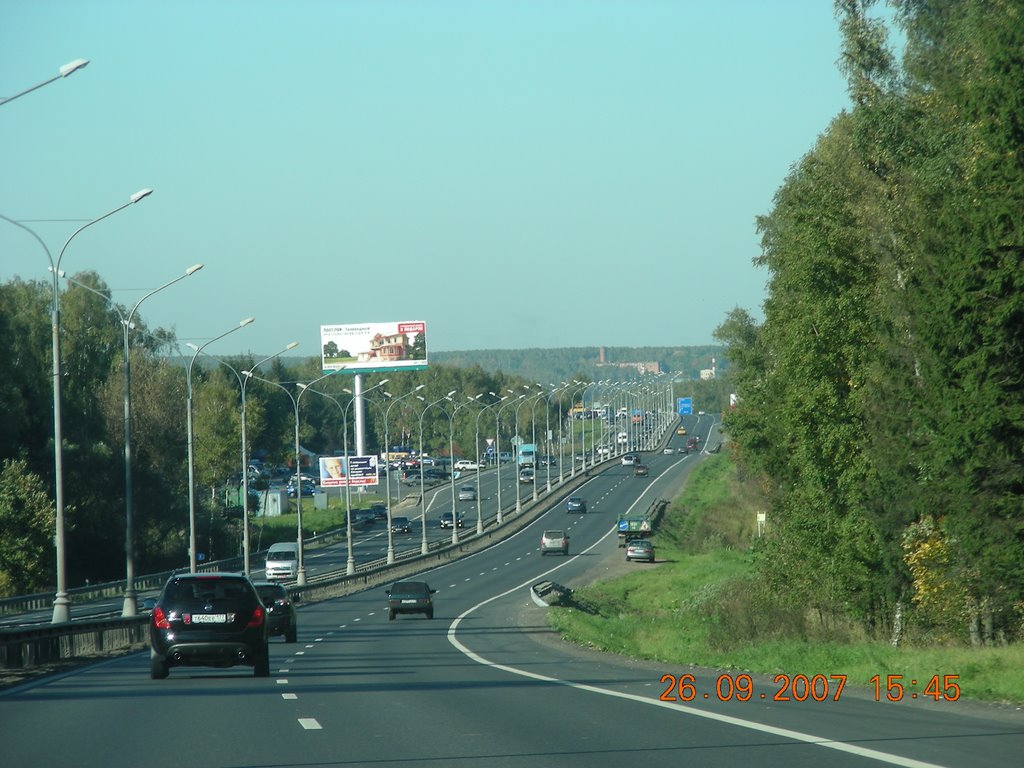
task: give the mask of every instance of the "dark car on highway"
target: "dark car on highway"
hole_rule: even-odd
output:
[[[306,480],[301,480],[301,488],[302,496],[313,496],[316,491],[316,487],[313,482]],[[295,498],[297,495],[297,487],[294,480],[291,480],[286,487],[286,491],[289,498]]]
[[[586,502],[584,498],[576,496],[572,496],[567,499],[566,506],[566,511],[570,513],[586,513],[587,509]]]
[[[297,639],[297,616],[295,606],[298,596],[292,597],[284,586],[275,582],[253,582],[256,588],[260,598],[267,610],[268,630],[269,636],[283,636],[286,643],[295,643]]]
[[[388,598],[387,602],[388,620],[392,620],[400,613],[423,613],[428,620],[433,618],[433,604],[432,595],[437,591],[430,588],[426,582],[418,581],[404,581],[393,584],[387,591]]]
[[[643,464],[635,464],[634,467],[634,476],[641,477],[647,477],[649,474],[649,469],[647,465]]]
[[[150,676],[154,679],[166,679],[172,666],[193,666],[228,667],[239,665],[252,666],[256,677],[269,677],[269,631],[268,612],[252,582],[243,574],[212,572],[172,576],[166,583],[152,611],[149,627],[150,645]]]
[[[453,522],[453,512],[443,512],[440,517],[439,526],[443,529],[448,529],[452,528]],[[458,528],[462,528],[464,524],[464,516],[460,514],[455,516],[455,524]]]
[[[411,524],[408,517],[400,516],[392,516],[391,531],[393,533],[411,533]]]

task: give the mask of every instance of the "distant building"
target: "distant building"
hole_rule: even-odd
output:
[[[605,347],[599,348],[599,358],[598,367],[606,367],[624,369],[634,369],[639,373],[662,373],[662,368],[660,362],[656,361],[628,362],[607,362],[605,354]]]

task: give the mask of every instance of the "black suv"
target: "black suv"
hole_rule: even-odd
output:
[[[284,586],[275,582],[260,581],[253,583],[267,611],[268,623],[269,627],[268,632],[270,636],[284,636],[286,643],[295,643],[297,639],[297,618],[295,606],[298,596],[292,597]]]
[[[251,581],[242,574],[213,572],[172,576],[166,583],[152,611],[150,623],[151,675],[153,679],[166,679],[172,666],[200,666],[229,667],[237,665],[253,666],[255,677],[269,677],[268,612]]]

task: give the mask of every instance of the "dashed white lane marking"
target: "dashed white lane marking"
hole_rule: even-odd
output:
[[[464,579],[464,582],[468,582],[472,579],[468,577]]]
[[[304,655],[305,652],[303,651],[296,651],[295,655],[298,656]]]
[[[308,649],[315,647],[314,646],[313,644],[308,644],[304,646]]]
[[[358,617],[354,619],[352,620],[356,622],[357,622],[361,620],[362,619]]]
[[[282,699],[287,700],[297,700],[298,698],[297,694],[291,693],[282,693]]]
[[[317,730],[322,729],[322,727],[315,718],[299,718],[298,721],[302,728],[308,730]]]
[[[288,684],[288,680],[286,679],[277,679],[275,684],[282,685],[286,685]]]
[[[278,670],[279,673],[287,673],[291,671],[287,668],[283,668]]]

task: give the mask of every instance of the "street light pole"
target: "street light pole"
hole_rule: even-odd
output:
[[[545,419],[545,439],[547,447],[546,460],[546,490],[548,494],[552,491],[551,477],[551,463],[553,459],[553,455],[551,452],[551,432],[550,423],[551,397],[562,392],[565,386],[564,381],[563,384],[552,389],[548,394],[546,398]],[[561,467],[561,461],[559,455],[559,467]],[[561,445],[559,442],[559,454],[561,450]]]
[[[474,397],[467,396],[467,402],[457,404],[449,418],[449,458],[452,463],[452,476],[450,485],[451,493],[452,535],[452,544],[458,544],[458,527],[456,513],[456,496],[454,480],[454,420],[456,415],[460,409],[467,406],[478,402],[484,393],[480,393]],[[479,480],[479,468],[476,474]]]
[[[348,402],[343,408],[337,399],[330,395],[311,388],[311,384],[298,383],[297,385],[303,392],[310,391],[326,398],[338,405],[342,412],[343,420],[343,446],[345,473],[345,497],[347,540],[347,564],[346,575],[354,575],[355,569],[354,548],[351,509],[351,477],[349,459],[349,450],[347,420],[348,409],[360,398],[371,391],[380,387],[387,383],[389,379],[384,379],[368,389],[355,393],[346,388],[342,390],[351,396]],[[317,381],[327,376],[321,376]]]
[[[390,459],[389,425],[388,420],[391,408],[403,399],[413,396],[423,388],[426,384],[420,384],[411,391],[392,400],[384,412],[385,442],[384,450],[387,467],[387,534],[388,538],[387,551],[387,564],[393,564],[395,560],[394,542],[393,538],[392,525],[391,480],[392,469]]]
[[[52,384],[54,431],[55,501],[55,548],[57,589],[53,606],[52,623],[63,623],[70,620],[70,601],[67,594],[64,511],[62,422],[62,397],[60,344],[59,279],[61,262],[68,246],[74,238],[84,230],[152,194],[152,189],[143,189],[131,195],[128,202],[81,226],[66,240],[55,263],[48,247],[35,231],[21,223],[0,214],[1,218],[23,229],[35,238],[42,246],[50,262],[52,297],[51,316],[52,344]]]
[[[562,394],[572,386],[572,382],[562,382],[561,390],[556,401],[558,405],[558,446],[559,468],[558,483],[560,487],[564,481],[563,471],[564,457],[563,422],[565,419],[565,415],[561,405],[561,400]]]
[[[522,481],[518,474],[521,470],[521,466],[519,462],[519,454],[518,450],[521,446],[523,442],[519,434],[520,428],[519,415],[520,407],[528,403],[535,398],[538,394],[523,394],[520,399],[521,401],[515,409],[515,438],[521,440],[517,446],[517,459],[516,466],[517,470],[516,495],[516,513],[520,513],[522,509],[521,489]],[[536,500],[536,453],[535,430],[535,420],[532,421],[534,427],[531,438],[534,446],[533,489],[534,500]],[[532,392],[532,390],[524,385],[527,390]]]
[[[495,402],[484,406],[478,413],[476,419],[475,448],[476,455],[474,460],[477,464],[476,490],[477,522],[477,534],[482,535],[484,531],[482,519],[481,484],[481,477],[483,470],[480,465],[480,418],[485,411],[507,399],[507,394]],[[488,392],[493,397],[498,396],[493,392]],[[498,458],[497,452],[494,457]]]
[[[122,613],[123,617],[137,616],[137,597],[134,581],[134,549],[133,522],[134,514],[131,435],[131,395],[130,332],[133,318],[143,302],[151,296],[169,287],[200,270],[204,264],[197,264],[190,267],[181,275],[146,294],[138,300],[126,316],[110,297],[90,286],[73,278],[67,277],[62,270],[59,276],[74,284],[91,292],[106,301],[118,315],[123,331],[123,422],[124,444],[125,502],[125,519],[126,585]]]
[[[423,455],[423,433],[424,417],[429,408],[450,399],[455,394],[456,390],[452,390],[445,396],[429,403],[425,405],[419,419],[419,448],[420,482],[421,530],[422,534],[421,541],[421,554],[426,555],[429,551],[426,529],[426,508]],[[416,397],[425,403],[425,398],[418,396]]]
[[[71,74],[88,65],[90,60],[79,58],[61,66],[58,71],[57,75],[9,97],[0,98],[0,105],[5,104],[21,96],[25,95],[56,81],[66,77]]]
[[[239,322],[236,326],[197,347],[187,369],[186,382],[187,417],[188,492],[189,508],[189,553],[190,573],[197,572],[195,486],[194,447],[192,372],[196,360],[201,352],[212,343],[254,322],[255,317],[248,317]]]
[[[250,528],[248,509],[249,497],[248,470],[246,400],[246,389],[250,377],[241,375],[235,368],[219,358],[207,355],[232,371],[239,383],[241,401],[240,416],[241,450],[242,511],[243,521],[243,566],[245,575],[249,576],[251,572],[251,551]],[[296,341],[290,343],[282,350],[255,363],[251,368],[252,371],[265,363],[297,347],[300,343]],[[186,345],[196,351],[197,345],[187,343]]]
[[[573,389],[573,397],[571,398],[569,416],[570,414],[570,448],[571,460],[570,479],[576,476],[575,434],[576,432],[575,418],[576,392],[578,391],[581,396],[581,407],[583,407],[582,399],[582,395],[588,385],[584,384],[577,390]],[[583,383],[573,380],[574,385]]]
[[[501,467],[502,463],[501,459],[500,442],[500,417],[501,413],[505,408],[516,404],[525,398],[526,394],[522,394],[513,400],[498,408],[495,415],[496,423],[496,452],[498,460],[497,465],[497,524],[501,525],[503,522],[503,512],[501,502]],[[510,394],[504,397],[509,397],[515,394],[512,390],[507,390]],[[517,488],[517,498],[518,496],[518,477],[516,478]],[[518,501],[517,503],[517,512],[518,510]]]
[[[538,473],[537,456],[536,423],[536,406],[539,401],[546,393],[543,389],[542,385],[536,384],[540,391],[528,397],[528,400],[532,400],[530,409],[531,417],[531,440],[534,447],[534,477],[533,484],[532,501],[536,502],[538,500],[537,477]]]

